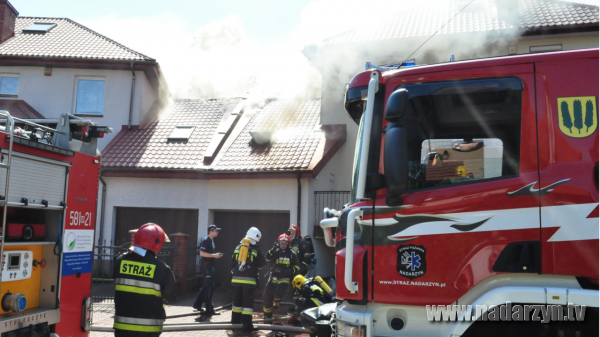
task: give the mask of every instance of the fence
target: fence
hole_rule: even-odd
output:
[[[341,210],[345,204],[351,203],[351,191],[315,191],[314,194],[315,215],[314,224],[315,228],[314,235],[315,238],[322,237],[322,230],[319,225],[320,222],[323,218],[323,209],[326,207],[332,209]]]

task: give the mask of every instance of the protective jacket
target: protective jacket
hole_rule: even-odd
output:
[[[296,254],[289,249],[282,250],[278,247],[274,247],[268,251],[266,255],[266,259],[268,263],[272,263],[270,282],[275,283],[285,283],[289,284],[291,279],[299,270],[299,263]]]
[[[133,252],[129,252],[117,258],[113,271],[115,276],[115,307],[114,328],[118,330],[147,333],[162,333],[162,326],[166,317],[163,305],[163,296],[174,288],[175,282],[175,277],[169,266],[162,261],[157,259],[154,252],[147,250],[144,257]]]
[[[291,240],[290,249],[297,255],[299,262],[300,270],[300,274],[306,274],[310,265],[314,252],[311,241],[309,235],[304,238],[298,236]]]
[[[258,270],[266,265],[265,257],[258,249],[257,245],[251,245],[248,252],[248,256],[244,267],[239,267],[237,262],[241,244],[238,245],[235,250],[232,256],[232,286],[237,286],[256,287],[258,278]]]

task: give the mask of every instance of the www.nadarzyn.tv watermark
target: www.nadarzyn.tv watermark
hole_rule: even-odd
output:
[[[427,317],[429,321],[437,321],[441,322],[456,321],[538,321],[542,323],[548,323],[552,321],[583,321],[585,317],[586,306],[569,304],[567,306],[559,305],[532,305],[514,304],[507,302],[506,304],[490,306],[482,305],[476,305],[474,309],[472,305],[452,305],[426,306]]]

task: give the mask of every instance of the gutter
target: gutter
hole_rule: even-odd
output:
[[[133,106],[134,94],[135,82],[136,78],[134,68],[134,62],[131,62],[132,81],[131,90],[130,102],[129,113],[128,126],[128,130],[131,130],[132,122]]]
[[[297,176],[297,184],[298,188],[297,197],[297,224],[300,228],[301,216],[301,173],[299,172]]]

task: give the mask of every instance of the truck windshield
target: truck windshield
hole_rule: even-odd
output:
[[[363,113],[362,118],[361,116],[359,127],[356,144],[355,149],[355,153],[353,165],[353,176],[352,185],[351,200],[353,203],[357,201],[356,198],[359,170],[358,166],[360,162],[360,160],[362,153],[362,146],[364,123],[365,114]]]

